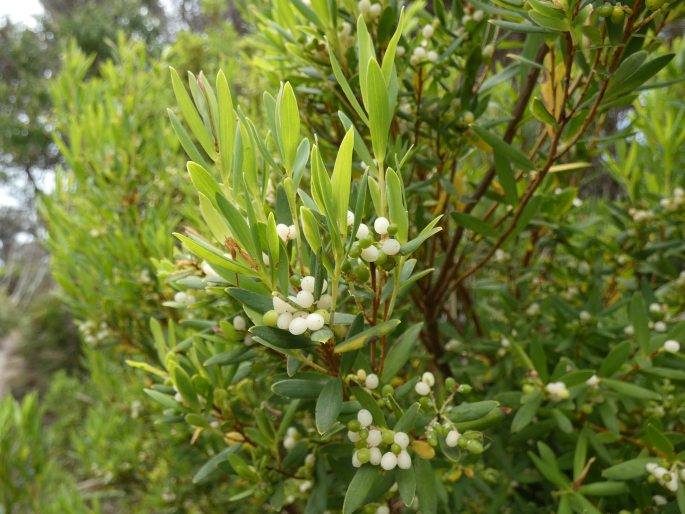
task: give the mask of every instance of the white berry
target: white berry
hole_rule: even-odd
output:
[[[237,315],[233,320],[233,327],[238,331],[244,331],[246,328],[246,323],[245,319],[241,316]]]
[[[378,217],[374,222],[374,229],[378,235],[383,235],[387,234],[388,228],[390,223],[389,222],[386,217]]]
[[[386,452],[382,457],[380,464],[383,469],[387,471],[394,469],[397,465],[397,458],[395,454],[391,452]]]
[[[424,38],[429,39],[433,36],[434,32],[434,27],[430,24],[428,24],[424,26],[422,30],[422,34]]]
[[[288,312],[282,312],[277,319],[277,327],[282,330],[288,330],[290,325],[293,319],[292,313]]]
[[[291,334],[296,335],[300,335],[304,333],[307,329],[307,321],[300,317],[295,317],[290,323],[288,329]]]
[[[369,235],[370,231],[367,225],[361,222],[356,233],[356,237],[357,239],[361,239]]]
[[[288,225],[283,224],[279,224],[276,226],[276,230],[279,237],[283,242],[287,242],[289,234],[289,229]]]
[[[346,220],[347,226],[351,226],[354,225],[355,221],[355,217],[353,212],[349,210],[347,211]]]
[[[380,445],[382,441],[382,435],[380,430],[376,429],[371,429],[368,434],[367,441],[368,446],[372,447],[376,447]]]
[[[372,245],[366,248],[361,251],[361,256],[364,261],[369,262],[374,262],[378,259],[379,255],[379,249]]]
[[[368,375],[365,381],[365,385],[368,389],[372,390],[377,388],[379,384],[379,379],[377,375],[372,373]]]
[[[386,239],[382,244],[382,250],[386,255],[393,256],[399,253],[401,245],[396,239]]]
[[[369,411],[365,409],[361,409],[357,414],[357,418],[359,422],[362,427],[366,427],[372,424],[373,420],[373,416],[372,415]]]
[[[403,451],[398,455],[397,460],[397,464],[400,469],[409,469],[411,466],[411,462],[412,464],[411,458],[408,452],[404,451]]]
[[[348,438],[351,442],[355,443],[359,441],[361,438],[360,434],[357,432],[348,431]]]
[[[461,436],[461,435],[458,431],[454,430],[450,430],[447,435],[445,439],[445,441],[448,447],[456,447]]]
[[[406,433],[402,432],[397,432],[394,436],[394,442],[398,445],[403,449],[407,448],[410,442],[409,437]]]
[[[430,387],[434,386],[435,382],[435,377],[433,373],[429,372],[424,372],[422,376],[422,382],[426,383]]]
[[[422,396],[425,396],[429,394],[431,390],[430,386],[424,382],[419,382],[415,385],[415,389],[416,393]]]
[[[373,447],[369,449],[370,454],[369,463],[373,465],[379,465],[382,459],[382,453],[379,448],[375,447]]]
[[[315,284],[315,277],[311,276],[306,276],[301,279],[300,285],[301,289],[309,292],[312,293],[314,292]]]
[[[322,328],[325,322],[323,316],[317,313],[312,313],[307,316],[306,320],[307,328],[312,331],[316,331]]]
[[[288,303],[277,296],[274,296],[272,301],[274,309],[276,313],[281,314],[287,312],[294,312],[295,309]]]
[[[292,240],[293,239],[295,239],[297,235],[297,231],[295,225],[290,225],[288,228],[288,238]]]
[[[304,290],[302,290],[297,293],[296,299],[296,303],[303,308],[307,309],[312,306],[314,302],[314,298],[311,292]]]
[[[668,340],[663,344],[663,348],[665,352],[671,353],[675,353],[679,352],[680,348],[680,345],[678,341],[672,340]]]
[[[317,302],[317,307],[321,309],[327,310],[331,308],[332,304],[332,296],[328,294],[322,294]]]
[[[284,439],[283,444],[283,445],[286,450],[292,450],[296,444],[296,440],[292,437],[289,436]]]

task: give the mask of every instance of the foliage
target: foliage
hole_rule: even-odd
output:
[[[670,320],[683,306],[664,292],[679,286],[681,226],[672,213],[662,226],[644,229],[640,223],[661,221],[661,210],[651,216],[627,216],[629,209],[598,203],[587,218],[569,212],[580,204],[575,185],[578,170],[588,168],[601,140],[612,135],[604,125],[616,109],[631,105],[642,87],[672,60],[657,36],[669,20],[682,15],[678,4],[594,6],[588,3],[528,1],[526,5],[434,2],[434,15],[417,3],[402,10],[394,3],[275,2],[254,10],[263,39],[259,67],[283,81],[277,95],[264,94],[264,123],[252,122],[234,102],[223,73],[211,84],[203,74],[189,76],[190,95],[173,69],[172,82],[180,112],[170,114],[173,127],[190,159],[188,170],[207,229],[176,235],[196,260],[159,264],[160,276],[179,291],[168,305],[188,318],[181,325],[152,323],[161,368],[134,361],[159,381],[145,392],[167,409],[166,421],[184,423],[193,440],[216,440],[217,428],[225,439],[196,477],[200,480],[219,470],[233,477],[235,509],[257,511],[267,502],[273,509],[434,512],[546,512],[556,503],[560,512],[603,512],[670,502],[669,509],[685,509],[680,477],[683,422],[671,381],[680,380],[682,327]],[[680,210],[682,191],[671,200]],[[595,233],[587,226],[602,219]]]
[[[118,62],[108,61],[102,64],[97,77],[85,78],[92,60],[74,47],[64,55],[63,71],[53,84],[53,102],[55,110],[56,143],[64,156],[66,168],[57,172],[55,193],[44,200],[43,213],[50,236],[53,272],[88,341],[119,344],[130,349],[150,347],[145,335],[149,315],[165,317],[165,312],[156,307],[164,293],[155,278],[149,259],[171,255],[172,245],[167,236],[182,221],[181,213],[171,208],[184,198],[184,186],[176,172],[179,165],[179,155],[171,130],[157,114],[165,102],[160,68],[151,68],[144,45],[139,43],[130,45],[121,39],[117,48]]]

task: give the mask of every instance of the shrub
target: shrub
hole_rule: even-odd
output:
[[[187,166],[211,238],[191,230],[177,236],[197,260],[163,267],[162,276],[179,291],[170,306],[183,310],[188,320],[182,327],[152,324],[164,369],[151,370],[162,381],[146,392],[187,424],[195,439],[223,434],[225,441],[199,473],[221,470],[233,476],[238,510],[258,510],[266,501],[275,509],[366,511],[544,511],[557,502],[559,512],[596,512],[649,507],[653,500],[685,508],[677,449],[682,422],[670,381],[679,380],[681,324],[668,325],[669,306],[650,307],[666,268],[639,269],[637,279],[624,280],[627,258],[606,261],[608,252],[625,252],[649,263],[655,232],[642,233],[612,205],[596,205],[604,225],[590,232],[577,195],[572,171],[588,167],[609,112],[632,103],[639,88],[672,60],[672,54],[658,55],[658,35],[668,19],[680,16],[678,6],[593,6],[587,4],[528,2],[525,10],[479,3],[434,4],[435,15],[414,4],[403,11],[393,4],[275,3],[256,12],[264,38],[261,66],[285,79],[276,96],[264,94],[264,129],[235,108],[224,75],[218,74],[215,90],[204,76],[190,80],[190,96],[174,72],[171,81],[186,127],[174,126],[191,160]],[[507,66],[499,49],[518,49]],[[682,257],[673,253],[664,265],[677,269]],[[666,230],[659,239],[683,237],[679,230]],[[315,137],[301,139],[302,126]]]

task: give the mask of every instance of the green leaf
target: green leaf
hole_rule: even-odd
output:
[[[589,496],[614,496],[628,493],[628,487],[625,482],[607,481],[605,482],[598,482],[582,485],[578,490],[579,493]]]
[[[375,58],[370,58],[368,62],[367,81],[368,101],[365,105],[369,114],[370,127],[373,150],[376,158],[379,163],[383,162],[386,154],[391,117],[388,93],[388,87],[383,77],[381,69]]]
[[[333,198],[337,224],[339,231],[344,238],[347,230],[347,214],[349,202],[351,183],[352,156],[354,145],[354,129],[349,129],[346,134],[339,148],[334,166],[334,170],[331,179],[331,183],[334,196]]]
[[[238,209],[221,194],[217,192],[215,199],[219,208],[231,230],[231,232],[237,243],[250,255],[258,255],[252,237],[252,233],[250,227],[243,216]]]
[[[171,122],[172,127],[178,138],[184,150],[191,160],[196,162],[205,168],[209,168],[209,166],[197,147],[193,142],[190,136],[187,132],[171,109],[166,109]]]
[[[380,337],[389,333],[400,324],[400,320],[396,319],[392,319],[371,327],[353,336],[352,336],[336,346],[334,350],[335,353],[342,353],[362,348],[370,339]]]
[[[648,352],[649,338],[649,319],[647,313],[647,308],[641,293],[635,293],[631,300],[629,307],[629,317],[634,330],[634,336],[641,349],[645,352]]]
[[[503,28],[509,30],[516,32],[529,33],[554,33],[557,31],[540,26],[533,25],[528,23],[520,23],[497,19],[498,20],[489,20],[489,23]]]
[[[499,408],[499,402],[490,400],[489,400],[470,403],[465,402],[451,409],[448,415],[449,419],[455,422],[463,422],[476,420],[484,417],[490,413],[493,410]]]
[[[409,432],[415,430],[415,422],[420,409],[420,403],[414,403],[407,409],[402,416],[397,422],[393,428],[394,431],[399,432],[397,431]]]
[[[289,175],[293,172],[297,150],[300,140],[300,116],[294,92],[289,82],[286,82],[279,99],[277,108],[280,126],[280,134],[282,143],[283,159],[285,169]]]
[[[221,365],[228,365],[235,364],[253,359],[257,355],[256,351],[245,346],[241,346],[232,351],[222,352],[214,355],[203,363],[204,366]]]
[[[574,452],[573,469],[573,476],[574,480],[578,480],[586,464],[587,457],[588,437],[588,430],[586,426],[584,426],[578,438]]]
[[[435,227],[442,217],[442,215],[440,215],[431,222],[420,232],[418,236],[405,244],[401,245],[400,254],[403,255],[409,255],[415,251],[429,238],[441,231],[443,227]]]
[[[181,408],[181,405],[171,396],[152,389],[147,389],[143,389],[145,393],[158,403],[167,408],[178,410]]]
[[[529,12],[529,17],[538,25],[542,27],[551,31],[555,31],[566,32],[570,30],[569,22],[564,18],[560,18],[548,16],[532,11],[534,12]]]
[[[343,514],[351,514],[364,504],[365,499],[375,484],[381,477],[380,467],[368,465],[364,465],[357,470],[348,487],[346,492],[343,504]]]
[[[200,211],[213,236],[217,242],[222,243],[231,235],[230,229],[223,218],[212,203],[212,201],[202,193],[199,193],[199,199]]]
[[[533,100],[530,105],[530,110],[534,117],[543,123],[550,125],[556,128],[558,127],[558,122],[554,117],[547,109],[544,104],[540,99],[536,97]]]
[[[497,231],[486,223],[472,215],[462,212],[452,212],[451,215],[458,224],[477,233],[487,237],[496,238],[497,236]]]
[[[635,458],[612,466],[602,471],[602,476],[607,479],[612,480],[630,480],[642,477],[647,474],[645,467],[648,463],[658,463],[658,458]]]
[[[228,457],[232,454],[237,453],[242,445],[237,444],[226,448],[208,460],[196,473],[193,477],[193,483],[197,483],[201,482],[210,476],[218,467],[221,463],[228,462]]]
[[[266,341],[277,348],[290,349],[301,349],[313,346],[312,342],[309,338],[302,335],[294,335],[286,331],[271,327],[261,326],[252,326],[249,330],[253,335]]]
[[[476,125],[471,125],[471,129],[485,142],[492,148],[494,153],[499,155],[504,158],[517,165],[524,170],[534,170],[534,165],[523,153],[506,143],[497,136],[486,130]]]
[[[386,83],[390,83],[392,76],[397,45],[401,37],[404,24],[404,9],[402,7],[396,29],[391,39],[386,48],[381,67]]]
[[[657,400],[661,399],[661,395],[651,390],[630,383],[612,379],[604,378],[602,381],[606,386],[622,395],[623,395],[633,398],[644,400]]]
[[[343,400],[342,387],[342,382],[340,378],[333,378],[323,388],[317,400],[315,411],[316,426],[319,433],[322,434],[331,428],[337,419],[341,409]]]
[[[183,368],[179,366],[176,366],[170,371],[174,381],[174,384],[185,402],[193,409],[198,410],[200,407],[196,391],[195,391],[189,376]]]
[[[190,161],[187,164],[187,169],[193,184],[198,191],[216,205],[216,196],[221,194],[221,189],[209,172],[200,165],[194,162]]]
[[[224,183],[229,183],[232,170],[235,136],[235,114],[233,108],[233,103],[229,87],[224,73],[220,70],[217,75],[216,82],[216,86],[218,98],[219,122],[219,149],[221,161],[221,176]]]
[[[195,107],[178,74],[174,68],[170,67],[170,71],[172,80],[172,85],[174,93],[182,114],[192,133],[199,142],[207,154],[212,158],[215,154],[214,143],[211,136],[207,130]]]
[[[319,226],[313,213],[309,208],[302,206],[300,210],[300,215],[302,223],[304,236],[313,252],[313,253],[318,254],[321,249],[322,245]]]
[[[413,466],[415,471],[416,483],[416,492],[421,508],[422,514],[437,514],[437,504],[436,479],[435,474],[430,461],[420,458],[413,458]]]
[[[542,402],[543,398],[542,392],[538,390],[534,393],[529,401],[522,405],[516,413],[512,422],[511,428],[511,432],[517,432],[526,427],[531,422]]]
[[[272,298],[262,295],[253,292],[242,288],[233,287],[226,290],[228,294],[242,304],[262,314],[273,309],[273,302]]]
[[[369,119],[359,103],[343,73],[339,63],[334,54],[333,45],[328,44],[328,50],[332,69],[335,77],[343,92],[358,116],[363,121],[365,125],[369,126]]]
[[[389,382],[399,372],[409,359],[415,346],[418,342],[418,336],[423,327],[423,323],[421,322],[411,326],[398,338],[391,345],[385,360],[381,377],[381,382]]]
[[[361,90],[362,101],[368,112],[369,110],[368,87],[368,61],[373,58],[375,54],[372,40],[362,14],[360,14],[357,20],[357,42],[358,52],[359,74],[359,86]]]
[[[614,76],[612,83],[607,89],[606,96],[609,98],[627,94],[635,90],[654,76],[670,62],[673,58],[675,54],[667,54],[656,58],[643,64],[636,69],[629,75],[625,79]],[[629,71],[628,65],[626,65],[626,71]],[[630,57],[625,60],[628,61]]]
[[[495,172],[500,184],[503,189],[506,202],[511,205],[518,205],[518,194],[515,175],[508,159],[501,154],[495,153],[494,158]]]
[[[287,398],[300,399],[317,399],[321,393],[326,383],[325,381],[308,379],[293,378],[279,381],[274,383],[271,388],[274,393]]]
[[[408,236],[408,211],[404,199],[404,192],[402,182],[398,174],[393,170],[388,168],[386,175],[386,184],[388,208],[389,218],[397,225],[398,229],[395,238],[401,243],[406,243]]]
[[[400,497],[405,505],[408,506],[413,502],[416,490],[416,476],[414,467],[407,469],[397,469],[396,476]]]
[[[612,349],[602,363],[599,370],[599,375],[603,377],[609,377],[618,371],[624,363],[625,364],[631,350],[631,344],[629,341],[625,341],[612,348]]]

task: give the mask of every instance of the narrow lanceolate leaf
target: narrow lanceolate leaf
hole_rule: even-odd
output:
[[[502,139],[483,128],[476,125],[471,125],[472,130],[492,148],[494,153],[498,154],[507,159],[521,168],[527,170],[533,170],[535,165],[521,152],[503,141]]]
[[[436,478],[435,473],[431,465],[430,461],[419,458],[413,459],[413,466],[415,471],[416,481],[416,491],[421,509],[422,514],[437,514],[437,509]]]
[[[375,467],[368,464],[359,468],[350,482],[344,499],[343,508],[343,514],[353,514],[357,509],[363,505],[365,499],[375,484],[381,477],[381,472],[380,467]]]
[[[368,104],[369,106],[367,79],[368,68],[367,64],[371,58],[375,58],[372,40],[362,14],[357,19],[357,41],[358,51],[359,73],[359,81],[362,97],[362,101],[368,112]]]
[[[193,142],[190,136],[171,109],[167,109],[167,112],[174,130],[183,148],[190,159],[196,162],[205,168],[209,167],[197,146]]]
[[[215,207],[216,205],[216,195],[221,193],[219,186],[215,180],[208,171],[199,164],[191,161],[187,162],[187,169],[193,184],[198,191],[210,200]]]
[[[452,216],[458,224],[483,236],[492,238],[497,237],[497,231],[492,227],[478,218],[463,212],[451,212]]]
[[[300,210],[300,215],[302,223],[303,232],[308,243],[314,253],[318,254],[321,248],[322,244],[318,223],[312,211],[306,207],[302,206]]]
[[[414,467],[405,470],[403,469],[398,469],[396,476],[400,497],[405,505],[408,506],[412,503],[415,496],[416,486],[416,477]]]
[[[279,381],[274,383],[272,386],[272,391],[281,396],[294,399],[316,399],[320,394],[324,387],[324,383],[320,381],[314,380],[293,378]]]
[[[300,116],[294,92],[288,81],[284,86],[279,102],[278,108],[284,165],[287,172],[292,173],[293,171],[298,147],[300,140]]]
[[[647,309],[643,297],[638,293],[636,293],[631,300],[629,307],[629,317],[634,330],[634,336],[641,349],[646,352],[648,350],[649,340],[649,319],[647,315]]]
[[[542,101],[538,98],[534,98],[530,106],[530,110],[534,117],[543,123],[550,125],[556,128],[558,125],[557,121],[551,113],[547,109]]]
[[[610,467],[602,471],[602,476],[610,480],[630,480],[645,476],[647,473],[645,467],[648,463],[654,463],[658,462],[658,458],[638,458],[626,461]]]
[[[372,337],[380,337],[389,333],[400,323],[400,320],[392,319],[371,327],[349,338],[336,346],[334,350],[335,353],[342,353],[362,348]]]
[[[367,73],[367,82],[368,100],[366,105],[369,116],[372,145],[374,153],[378,162],[382,162],[385,158],[387,147],[388,134],[390,126],[391,117],[388,92],[388,87],[383,77],[382,72],[378,63],[374,58],[368,60]]]
[[[393,170],[389,168],[386,175],[387,200],[390,219],[397,225],[398,229],[395,237],[401,243],[406,243],[408,236],[408,212],[405,203],[402,182],[398,174]]]
[[[316,405],[315,411],[316,427],[320,434],[326,432],[336,421],[341,410],[343,398],[342,391],[342,382],[340,378],[333,378],[326,384],[319,395]]]
[[[382,382],[387,382],[399,372],[409,359],[414,348],[418,342],[418,336],[423,326],[423,322],[410,326],[391,346],[385,360],[381,377]]]
[[[232,171],[233,155],[233,149],[235,138],[235,116],[231,94],[226,78],[222,70],[218,72],[216,80],[216,86],[218,97],[219,125],[219,147],[221,163],[221,175],[223,183],[228,183]]]
[[[618,380],[605,378],[601,382],[621,395],[633,398],[644,400],[658,400],[662,398],[660,394],[649,389],[644,388],[631,383],[625,382]]]
[[[394,66],[394,62],[396,53],[396,49],[402,33],[404,22],[404,8],[402,8],[396,30],[389,43],[384,54],[381,67],[386,83],[390,83]]]
[[[339,230],[344,239],[347,227],[347,214],[349,202],[351,182],[352,156],[354,145],[354,129],[350,128],[343,139],[338,152],[334,166],[334,170],[331,179],[331,183],[334,196],[334,206],[336,215],[336,219]]]
[[[278,348],[287,349],[300,349],[309,347],[313,345],[310,339],[304,336],[291,334],[287,331],[265,326],[254,326],[249,329],[252,334]]]
[[[207,130],[195,107],[178,74],[174,68],[170,68],[173,90],[178,104],[181,110],[183,117],[190,128],[192,133],[199,142],[207,154],[212,158],[215,154],[214,144],[211,136]]]

